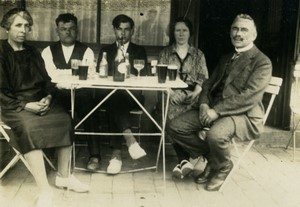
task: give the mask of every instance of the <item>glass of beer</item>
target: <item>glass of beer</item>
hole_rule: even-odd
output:
[[[168,65],[162,64],[158,64],[157,66],[158,82],[159,83],[165,83],[166,81],[167,71]]]
[[[79,67],[78,66],[80,65],[81,61],[77,59],[71,59],[71,66],[72,72],[72,76],[78,76],[78,71]]]
[[[175,81],[177,76],[177,72],[178,68],[177,65],[168,65],[168,71],[167,69],[168,73],[169,81]]]

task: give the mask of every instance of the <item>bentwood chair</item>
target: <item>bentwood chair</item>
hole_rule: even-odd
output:
[[[290,106],[292,114],[292,134],[286,146],[286,150],[288,148],[292,140],[293,140],[293,162],[295,158],[296,144],[296,137],[297,133],[300,133],[299,125],[300,121],[300,102],[298,101],[300,97],[299,82],[300,74],[300,70],[295,70],[293,74],[295,79],[294,91]]]
[[[255,141],[254,139],[249,142],[243,150],[242,153],[239,149],[235,140],[237,138],[233,137],[235,138],[232,138],[232,143],[236,153],[237,159],[234,163],[234,164],[233,168],[220,188],[219,191],[222,191],[223,188],[236,169],[241,166],[245,168],[245,169],[254,180],[255,178],[252,173],[248,170],[247,166],[244,162],[244,159],[249,151],[253,145]],[[265,113],[263,120],[263,124],[265,124],[270,112],[275,99],[278,94],[283,81],[282,78],[276,77],[272,77],[268,86],[267,87],[265,91],[265,95],[267,94],[271,95]]]
[[[13,151],[14,151],[15,155],[10,161],[2,170],[0,173],[0,179],[4,176],[7,171],[11,168],[12,168],[20,159],[31,173],[30,167],[22,154],[16,149],[10,145],[9,145]],[[5,141],[9,144],[10,140],[10,132],[11,128],[3,122],[2,123],[1,116],[1,108],[0,110],[0,140],[4,140]],[[56,169],[47,156],[43,153],[44,158],[53,170],[57,170]]]

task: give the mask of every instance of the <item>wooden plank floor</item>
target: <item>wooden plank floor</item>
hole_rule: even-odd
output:
[[[91,192],[79,194],[58,189],[53,186],[55,173],[54,171],[49,171],[48,175],[50,183],[53,187],[54,197],[54,206],[61,207],[124,207],[206,207],[291,207],[300,207],[300,153],[298,149],[296,152],[296,160],[292,163],[292,149],[285,150],[283,146],[279,146],[273,147],[269,144],[263,143],[254,145],[245,161],[249,169],[255,176],[255,180],[251,178],[243,168],[238,169],[229,180],[222,192],[208,192],[204,190],[204,186],[195,184],[192,176],[186,178],[182,180],[172,178],[171,171],[177,161],[173,150],[171,146],[166,146],[167,170],[166,190],[163,188],[162,169],[161,162],[157,174],[154,170],[132,173],[128,173],[111,176],[104,174],[79,171],[75,171],[75,175],[82,181],[91,185]],[[32,176],[20,161],[0,180],[0,207],[33,207],[38,190]],[[150,143],[146,142],[141,144],[148,151],[148,156],[139,161],[132,161],[129,157],[128,152],[124,146],[123,160],[123,169],[155,164],[156,148],[157,143]],[[84,165],[88,156],[85,148],[77,149],[78,153],[77,160],[77,165]],[[109,159],[109,154],[108,149],[103,149],[102,169],[106,169]],[[198,161],[194,175],[200,173],[205,164],[203,161]]]

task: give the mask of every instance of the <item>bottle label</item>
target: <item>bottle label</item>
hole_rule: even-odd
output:
[[[123,74],[125,74],[127,70],[126,63],[120,63],[118,66],[118,71]]]
[[[99,72],[100,76],[105,76],[105,68],[104,67],[100,67],[100,71]]]

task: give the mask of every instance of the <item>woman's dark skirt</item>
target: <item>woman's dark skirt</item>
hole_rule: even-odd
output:
[[[69,146],[72,144],[73,136],[73,131],[72,120],[69,114],[60,106],[56,104],[52,104],[51,108],[48,113],[43,116],[37,115],[31,112],[24,110],[19,112],[11,111],[2,111],[2,120],[12,129],[10,144],[23,154],[27,153],[33,150],[38,149]]]

